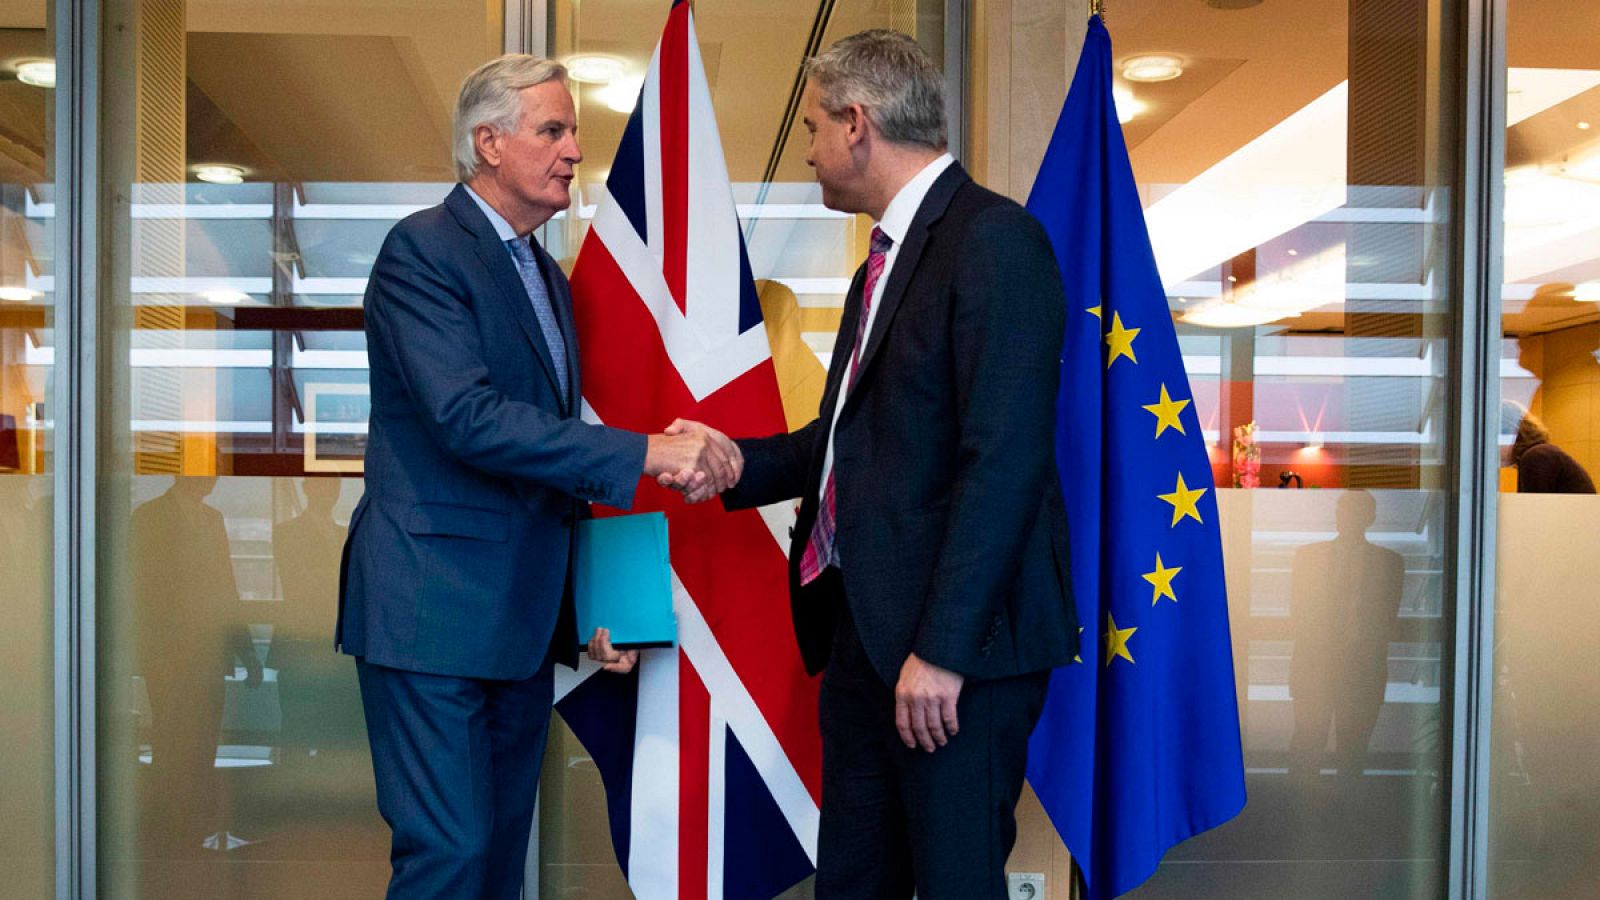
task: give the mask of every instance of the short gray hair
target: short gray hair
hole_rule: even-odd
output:
[[[823,110],[836,116],[851,104],[860,105],[888,141],[944,150],[947,142],[943,76],[927,53],[909,35],[886,29],[873,29],[841,39],[806,65],[806,76],[816,85]]]
[[[468,182],[476,175],[480,162],[475,145],[474,132],[478,127],[486,125],[501,133],[514,132],[519,124],[522,109],[520,95],[521,90],[554,80],[567,81],[566,68],[556,61],[525,54],[507,53],[483,64],[466,77],[461,87],[454,113],[452,147],[453,162],[458,180]]]

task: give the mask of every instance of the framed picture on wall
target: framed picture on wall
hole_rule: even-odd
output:
[[[370,409],[370,387],[365,384],[331,383],[311,383],[304,387],[304,471],[311,472],[358,474],[363,472],[363,459],[367,438]]]

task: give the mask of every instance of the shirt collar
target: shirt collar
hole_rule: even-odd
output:
[[[914,218],[935,181],[955,161],[949,153],[943,153],[927,165],[907,182],[889,203],[878,226],[897,246],[903,242]]]
[[[501,241],[508,242],[519,238],[511,224],[492,207],[475,191],[469,185],[463,184],[467,192],[488,219]]]

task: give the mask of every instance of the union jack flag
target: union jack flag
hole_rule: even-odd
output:
[[[814,870],[821,778],[816,681],[806,675],[789,623],[786,546],[795,511],[787,504],[758,511],[724,512],[717,503],[687,507],[676,494],[644,481],[633,511],[663,510],[669,516],[678,646],[644,652],[632,676],[596,675],[592,665],[557,681],[558,710],[591,754],[604,780],[615,853],[638,898],[772,898]],[[688,2],[674,2],[607,180],[607,197],[597,208],[570,278],[582,353],[585,418],[638,432],[658,432],[678,417],[702,421],[733,436],[768,435],[787,428],[762,312],[752,278]]]

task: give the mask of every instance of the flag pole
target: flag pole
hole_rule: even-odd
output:
[[[1100,16],[1104,21],[1105,15],[1105,0],[1090,0],[1090,8],[1091,16]]]

